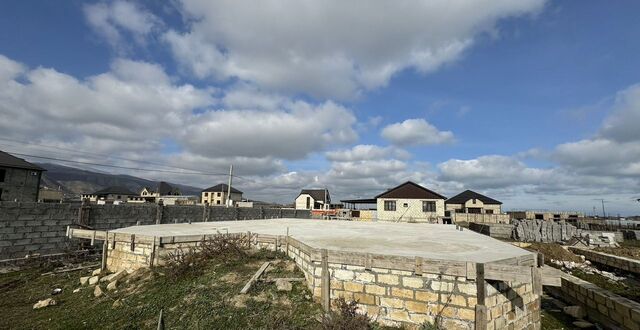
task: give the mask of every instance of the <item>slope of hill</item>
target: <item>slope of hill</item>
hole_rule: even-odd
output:
[[[42,185],[48,188],[55,189],[60,189],[67,195],[79,195],[83,193],[89,193],[110,186],[124,186],[135,192],[141,191],[145,187],[156,187],[159,182],[127,175],[119,175],[86,170],[54,164],[46,163],[39,163],[38,165],[48,170],[43,174]],[[179,188],[184,195],[200,195],[201,188],[167,182],[173,186]]]

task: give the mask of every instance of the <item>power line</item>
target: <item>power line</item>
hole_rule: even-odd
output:
[[[196,169],[184,168],[175,166],[171,166],[159,163],[141,160],[133,159],[110,155],[90,152],[81,150],[74,149],[70,149],[56,146],[40,144],[35,143],[16,140],[4,138],[0,138],[0,140],[8,141],[22,144],[35,146],[43,148],[46,150],[46,148],[62,150],[65,151],[80,154],[85,154],[95,156],[110,158],[127,161],[139,163],[159,166],[167,168],[171,168],[199,172],[200,170]]]
[[[172,169],[176,169],[193,172],[193,173],[178,172],[163,170],[153,169],[153,171],[166,173],[189,174],[214,175],[219,176],[225,176],[228,174],[222,173],[209,173],[196,169],[187,168],[172,166],[154,162],[133,159],[85,151],[65,148],[56,146],[40,144],[4,138],[0,138],[1,140],[44,148],[56,149],[69,152],[116,159],[137,163],[153,165],[159,166]],[[17,155],[45,159],[53,160],[72,163],[89,165],[125,169],[146,171],[150,171],[150,169],[144,169],[121,166],[114,165],[100,164],[87,162],[73,161],[51,157],[40,156],[23,154],[12,152]],[[244,180],[253,182],[253,180],[240,176],[234,174],[234,177]]]
[[[97,166],[113,168],[132,170],[143,171],[149,171],[167,173],[177,174],[198,175],[221,176],[226,176],[229,174],[223,173],[218,173],[196,172],[188,172],[165,170],[157,169],[141,168],[104,164],[88,162],[68,160],[58,158],[41,156],[12,152],[11,154],[20,156],[51,160],[79,164]]]

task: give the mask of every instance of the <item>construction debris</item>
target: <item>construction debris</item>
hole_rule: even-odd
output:
[[[291,282],[290,282],[285,279],[281,278],[276,280],[275,283],[277,290],[278,291],[290,291],[292,290],[292,286]]]
[[[258,270],[251,278],[242,289],[240,292],[242,294],[246,294],[252,286],[264,272],[271,262],[267,261],[262,264],[262,265]]]
[[[33,309],[38,309],[50,306],[56,305],[57,303],[54,299],[50,298],[46,298],[48,299],[41,300],[34,304]]]

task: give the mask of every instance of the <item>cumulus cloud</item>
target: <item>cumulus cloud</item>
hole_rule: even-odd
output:
[[[0,130],[5,138],[38,142],[68,150],[88,150],[98,153],[129,157],[135,160],[153,159],[157,162],[209,171],[225,171],[229,164],[235,164],[239,171],[250,176],[260,176],[287,172],[282,159],[300,159],[313,152],[322,152],[328,148],[352,143],[358,138],[354,128],[355,117],[350,110],[332,102],[313,104],[270,95],[248,88],[227,91],[222,100],[216,98],[218,90],[177,83],[157,64],[115,58],[109,71],[82,79],[47,68],[31,69],[0,54]],[[176,145],[176,150],[164,152],[167,143]],[[256,93],[259,102],[251,102],[251,93]],[[43,150],[34,150],[34,154],[43,155]],[[86,159],[81,155],[74,155],[73,159]],[[187,181],[187,176],[177,176]],[[230,104],[240,108],[229,108]],[[239,91],[243,94],[232,94]]]
[[[306,93],[313,96],[343,99],[352,98],[362,91],[386,85],[393,75],[405,69],[414,69],[425,74],[459,58],[478,34],[495,30],[497,21],[504,18],[534,13],[543,7],[545,0],[499,1],[477,1],[452,4],[446,0],[398,2],[375,1],[366,3],[338,1],[299,2],[264,1],[249,4],[243,1],[181,0],[181,10],[188,21],[186,31],[169,30],[163,36],[177,61],[198,77],[224,80],[232,78],[253,82],[263,87],[281,91]]]
[[[94,31],[106,39],[111,46],[117,49],[122,50],[126,49],[124,42],[125,35],[131,36],[134,41],[139,44],[145,44],[148,36],[162,24],[159,18],[134,3],[127,1],[118,0],[110,3],[100,3],[88,4],[83,7],[86,20]]]
[[[383,147],[375,145],[357,145],[350,149],[328,151],[326,154],[327,159],[333,161],[342,161],[340,162],[348,161],[375,160],[393,158],[406,159],[410,158],[410,154],[405,150],[393,147]]]
[[[454,134],[450,131],[440,131],[434,126],[423,119],[408,119],[402,122],[389,125],[383,128],[381,136],[394,144],[400,146],[423,145],[435,145],[439,144],[450,143],[454,141]]]
[[[212,111],[197,116],[192,119],[181,140],[187,147],[199,153],[213,157],[228,156],[232,155],[250,157],[265,157],[269,156],[288,159],[300,159],[315,151],[322,151],[330,145],[351,143],[357,139],[357,134],[352,127],[356,120],[352,113],[345,108],[332,102],[326,102],[316,106],[303,102],[294,102],[289,104],[287,108],[277,111],[236,110]]]

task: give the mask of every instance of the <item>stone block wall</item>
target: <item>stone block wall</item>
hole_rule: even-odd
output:
[[[447,261],[439,261],[440,271],[420,273],[413,271],[400,269],[362,266],[357,263],[328,263],[329,256],[344,257],[352,254],[334,251],[319,260],[318,256],[323,250],[312,248],[299,241],[282,236],[252,234],[251,239],[247,241],[252,247],[284,251],[303,272],[308,286],[316,300],[325,301],[323,278],[327,280],[326,291],[330,300],[343,298],[347,301],[357,301],[359,310],[381,324],[393,326],[414,326],[426,323],[436,324],[447,329],[477,329],[477,304],[487,306],[482,329],[501,329],[505,328],[538,329],[540,324],[540,296],[534,293],[533,283],[484,281],[486,295],[481,303],[478,299],[478,283],[473,277],[447,275],[455,270],[447,269]],[[162,264],[164,256],[179,249],[197,248],[205,237],[201,236],[151,237],[120,234],[109,234],[107,268],[112,271],[145,267]],[[385,262],[394,267],[398,257],[388,256]],[[91,238],[91,231],[85,231],[85,235],[75,237]],[[378,262],[385,257],[377,256]],[[248,237],[245,233],[238,236]],[[130,243],[132,237],[135,244]]]
[[[469,229],[474,231],[494,238],[509,239],[511,238],[513,229],[513,225],[509,224],[496,224],[480,223],[470,222],[469,225]]]
[[[640,260],[633,259],[625,257],[617,256],[601,252],[594,251],[582,248],[570,247],[569,249],[573,252],[577,254],[583,255],[587,260],[604,265],[610,267],[616,268],[624,271],[629,272],[636,274],[640,274]]]
[[[76,249],[76,246],[70,245],[65,236],[67,226],[71,225],[78,216],[78,208],[70,205],[10,202],[1,202],[0,207],[0,260],[5,259],[21,258],[29,254],[51,254],[63,252],[69,249]]]
[[[589,318],[602,324],[609,328],[640,329],[640,303],[624,298],[599,287],[591,283],[570,275],[564,274],[561,280],[561,287],[553,291],[564,300],[565,300],[585,308]]]
[[[96,205],[82,206],[78,204],[37,203],[33,202],[0,202],[0,260],[22,258],[28,255],[45,255],[68,252],[78,249],[78,244],[71,244],[65,236],[67,226],[77,226],[81,224],[97,230],[109,230],[131,226],[138,224],[145,225],[160,223],[216,221],[280,218],[286,217],[295,218],[311,218],[309,210],[251,208],[237,208],[193,206],[160,206],[153,204],[123,205]]]
[[[497,330],[506,329],[526,329],[528,328],[539,329],[540,321],[540,296],[534,293],[533,283],[523,283],[495,281],[486,285],[487,296],[484,303],[487,307],[487,315],[489,320],[487,324],[487,329],[493,329]]]

